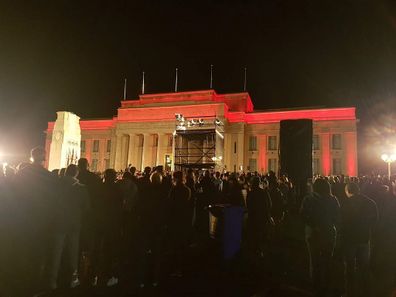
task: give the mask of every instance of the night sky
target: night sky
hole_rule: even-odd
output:
[[[146,93],[169,92],[173,90],[175,66],[179,68],[179,91],[207,89],[209,85],[209,65],[214,64],[214,88],[218,93],[242,91],[243,85],[243,68],[248,68],[248,90],[257,109],[309,106],[356,106],[358,110],[361,160],[367,165],[377,139],[367,138],[366,135],[395,135],[395,118],[390,111],[396,111],[396,5],[384,0],[328,1],[287,0],[279,1],[225,1],[170,1],[166,0],[150,1],[30,1],[26,3],[0,0],[0,151],[9,157],[21,157],[34,145],[43,144],[43,133],[49,120],[55,120],[55,112],[59,110],[73,111],[83,118],[111,117],[116,114],[123,91],[123,78],[128,78],[128,97],[134,99],[139,94],[142,70],[146,72]]]

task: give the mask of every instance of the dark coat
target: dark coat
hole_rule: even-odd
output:
[[[335,242],[340,215],[340,208],[339,203],[336,197],[331,195],[320,195],[316,193],[312,193],[311,195],[305,197],[302,204],[301,212],[304,223],[311,228],[311,234],[307,234],[309,238],[317,239],[324,242],[328,242],[332,244]]]
[[[371,234],[377,223],[378,219],[378,212],[376,204],[373,200],[362,194],[358,194],[351,197],[346,200],[341,209],[342,217],[341,230],[341,239],[344,245],[357,244],[365,244],[369,242],[371,238]]]
[[[168,224],[171,235],[174,238],[186,239],[189,235],[192,225],[192,210],[193,210],[191,198],[191,192],[189,188],[183,184],[179,184],[172,187],[172,188],[169,194],[169,217]]]
[[[256,188],[248,192],[247,197],[248,219],[250,228],[258,229],[262,231],[269,222],[270,224],[271,214],[271,210],[272,204],[271,199],[267,190],[264,190],[260,188]]]

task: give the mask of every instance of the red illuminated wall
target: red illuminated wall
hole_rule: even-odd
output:
[[[349,108],[334,108],[316,109],[296,110],[280,111],[258,112],[249,113],[239,112],[228,112],[227,117],[230,122],[244,122],[248,124],[267,124],[280,122],[282,120],[308,119],[312,119],[314,121],[323,121],[346,120],[356,120],[355,110],[354,106]]]

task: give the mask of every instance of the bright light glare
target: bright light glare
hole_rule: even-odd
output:
[[[386,154],[382,154],[381,157],[381,158],[384,162],[391,163],[396,161],[396,153],[394,153],[390,155]]]

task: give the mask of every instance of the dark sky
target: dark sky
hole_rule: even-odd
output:
[[[128,78],[128,97],[135,98],[139,91],[142,70],[146,72],[146,93],[173,91],[174,68],[179,67],[179,90],[208,89],[210,64],[214,64],[214,88],[220,93],[241,91],[243,86],[243,67],[248,67],[248,90],[257,109],[309,106],[357,106],[361,123],[361,135],[375,122],[380,132],[383,125],[392,125],[384,113],[396,108],[396,6],[387,0],[325,1],[290,0],[276,1],[253,0],[193,1],[155,0],[127,1],[6,1],[0,0],[0,149],[3,153],[17,155],[25,153],[32,145],[42,144],[46,122],[55,119],[56,110],[70,110],[83,117],[110,117],[115,114],[122,94],[124,76]],[[394,125],[386,131],[395,132]]]

